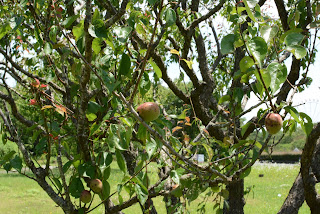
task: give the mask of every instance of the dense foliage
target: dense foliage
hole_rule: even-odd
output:
[[[243,213],[244,197],[243,181],[263,151],[281,141],[285,135],[293,133],[299,124],[308,137],[302,157],[301,173],[307,202],[313,213],[319,205],[310,170],[320,127],[319,123],[314,126],[310,117],[292,106],[292,97],[312,82],[308,75],[309,67],[314,59],[318,25],[319,6],[317,1],[275,0],[275,6],[280,18],[273,17],[267,12],[271,2],[264,0],[245,0],[241,1],[221,0],[186,0],[174,1],[152,0],[106,0],[66,1],[26,0],[17,1],[3,0],[0,7],[1,20],[0,39],[1,68],[0,98],[1,136],[17,144],[19,152],[8,152],[2,159],[0,163],[7,171],[13,168],[23,175],[22,166],[28,167],[33,172],[33,178],[65,213],[88,213],[97,208],[91,206],[89,193],[99,196],[106,213],[116,213],[139,202],[142,212],[157,213],[151,198],[164,196],[168,213],[185,213],[186,202],[194,201],[204,191],[207,196],[216,195],[215,208],[217,213]],[[134,109],[142,103],[151,101],[160,104],[162,114],[158,119],[148,122],[144,121]],[[267,132],[263,122],[269,112],[280,113],[284,120],[282,136],[278,139]],[[110,192],[109,176],[112,172],[110,165],[115,160],[123,174],[122,182],[118,184],[117,192]],[[148,166],[149,162],[158,162],[158,180],[152,184],[148,176]],[[249,111],[259,107],[258,114],[245,124],[240,123]],[[206,153],[206,163],[198,163],[194,157],[199,151]],[[250,109],[246,107],[248,100],[255,95],[260,101]],[[92,180],[102,182],[102,190],[96,191],[92,186]],[[51,167],[52,159],[56,159],[59,173],[53,173]],[[172,81],[170,72],[179,72],[179,80]],[[292,57],[291,67],[287,68],[283,61]],[[179,70],[169,70],[171,64],[178,64]],[[7,85],[10,79],[15,79],[16,86]],[[121,197],[125,191],[131,197],[125,200]],[[200,205],[199,212],[206,213],[205,206]],[[171,92],[166,91],[161,84],[167,85]],[[38,160],[45,157],[44,166]],[[264,136],[258,140],[258,133]],[[119,201],[113,200],[117,194]]]

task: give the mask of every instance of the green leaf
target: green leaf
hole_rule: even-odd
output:
[[[222,39],[221,44],[221,53],[224,54],[232,53],[233,52],[235,48],[234,49],[235,35],[233,34],[229,34],[227,35]]]
[[[223,96],[219,99],[218,104],[222,104],[222,103],[231,101],[231,96],[229,95],[225,95]]]
[[[130,139],[127,140],[126,135],[127,130],[120,124],[119,125],[111,124],[110,127],[109,135],[108,140],[113,142],[114,143],[116,148],[120,150],[127,150],[129,146]]]
[[[286,106],[284,109],[288,112],[289,112],[292,117],[293,117],[296,122],[300,123],[299,117],[299,113],[294,107],[290,106]]]
[[[293,46],[288,46],[286,49],[292,53],[293,53],[296,59],[301,59],[306,56],[307,52],[306,48],[300,45],[291,45]]]
[[[129,26],[125,26],[127,27],[115,27],[113,30],[116,35],[118,40],[123,43],[125,43],[127,40],[132,30],[133,29]]]
[[[10,161],[11,166],[19,172],[21,172],[22,166],[22,159],[17,155],[11,160]]]
[[[60,192],[61,190],[62,192],[62,185],[59,179],[54,177],[52,177],[52,179],[58,188]]]
[[[260,72],[266,87],[269,88],[269,87],[271,83],[271,77],[270,73],[265,70],[266,69],[261,69]],[[263,84],[259,74],[257,70],[254,72],[257,79],[262,86],[263,86]]]
[[[62,25],[66,27],[64,28],[69,28],[76,19],[80,17],[80,15],[75,15],[70,17],[69,17],[61,23],[63,24]]]
[[[79,175],[84,176],[90,177],[91,179],[95,178],[95,166],[94,166],[89,162],[85,162],[87,163],[80,164],[78,167],[78,171]]]
[[[101,44],[102,40],[99,38],[95,38],[92,43],[92,48],[95,54],[99,54],[101,50]]]
[[[157,149],[157,145],[156,141],[152,138],[151,139],[146,141],[146,151],[148,155],[149,159],[150,159]]]
[[[202,145],[205,149],[207,153],[208,157],[208,161],[212,161],[211,160],[214,154],[214,152],[212,148],[212,147],[205,143],[202,144]]]
[[[267,70],[271,77],[271,80],[270,87],[273,93],[274,93],[279,89],[281,84],[285,81],[286,81],[287,75],[287,69],[285,65],[277,62],[273,62],[268,65]]]
[[[250,56],[246,56],[242,58],[240,62],[240,68],[241,72],[245,72],[254,65],[254,61]]]
[[[64,173],[66,173],[70,167],[72,165],[73,161],[69,161],[65,163],[62,168]]]
[[[148,3],[152,6],[157,2],[159,2],[159,0],[148,0]]]
[[[44,52],[46,55],[50,55],[52,51],[52,48],[50,43],[48,42],[47,42],[44,47]]]
[[[249,122],[247,123],[241,127],[241,135],[243,136],[249,127],[249,126],[253,123]]]
[[[125,160],[121,152],[117,149],[116,151],[116,155],[117,163],[121,171],[123,171],[126,175],[127,170],[127,166],[126,165]]]
[[[308,136],[311,132],[313,128],[313,123],[311,118],[306,114],[302,112],[299,113],[301,120],[301,126],[302,128],[306,134]]]
[[[154,71],[158,78],[161,79],[162,77],[162,73],[160,69],[156,63],[152,60],[152,57],[149,61],[149,62],[153,68]]]
[[[144,205],[148,198],[148,193],[145,189],[140,187],[140,185],[136,184],[135,185],[135,191],[137,195],[138,199],[142,205]]]
[[[267,25],[266,25],[262,27],[260,31],[262,37],[267,43],[269,42],[275,37],[279,30],[279,27],[276,25],[275,25],[271,27]]]
[[[260,68],[262,68],[262,64],[264,59],[266,56],[268,48],[266,43],[263,38],[259,37],[254,37],[247,42],[247,46],[250,52],[255,59],[258,64]]]
[[[111,190],[109,182],[105,179],[102,180],[103,188],[101,194],[99,195],[101,199],[102,200],[106,200],[110,195],[110,188]]]
[[[256,18],[255,17],[252,12],[250,7],[252,7],[253,8],[256,4],[254,0],[243,0],[243,2],[245,5],[246,10],[248,15],[253,22],[257,22]]]
[[[102,107],[97,103],[93,101],[89,101],[88,106],[88,110],[87,108],[88,113],[92,113],[94,114],[98,113],[101,109]]]
[[[84,23],[82,20],[78,25],[73,27],[72,31],[76,41],[78,41],[84,34]]]
[[[80,178],[78,177],[72,177],[72,178],[69,185],[69,189],[71,196],[76,197],[74,198],[79,198],[81,194],[81,193],[84,189],[83,183],[82,182]]]
[[[88,120],[89,121],[93,121],[98,117],[93,113],[88,113],[90,114],[86,114],[86,116]]]
[[[107,180],[110,176],[111,172],[111,167],[108,167],[104,169],[103,174],[103,179]]]
[[[0,164],[1,166],[1,163],[4,163],[10,160],[11,158],[12,160],[13,155],[17,152],[13,151],[11,151],[5,155],[1,160]]]
[[[246,0],[247,3],[250,8],[253,8],[258,4],[259,0]]]
[[[285,38],[285,43],[287,46],[291,46],[300,45],[303,40],[305,37],[305,36],[299,33],[293,32],[291,33],[289,33]]]
[[[142,140],[145,144],[147,139],[148,134],[147,136],[147,131],[146,127],[141,124],[139,126],[137,135],[138,139]]]
[[[11,29],[10,25],[11,24],[7,23],[3,25],[2,25],[0,29],[0,39],[2,39]]]
[[[170,8],[169,8],[165,11],[165,15],[166,25],[169,26],[173,26],[171,25],[175,24],[176,20],[176,14],[174,10]]]
[[[57,42],[56,37],[56,36],[58,32],[58,27],[55,25],[53,25],[50,29],[49,36],[50,40],[55,43]]]
[[[103,38],[107,38],[108,36],[108,32],[104,24],[103,20],[97,19],[93,21],[93,25],[94,26],[90,25],[88,31],[90,30],[90,35],[92,35],[94,37]]]
[[[109,92],[110,93],[111,93],[117,88],[120,83],[120,81],[116,80],[115,79],[112,73],[107,73],[106,71],[102,71],[102,78],[104,82],[104,84],[107,88]]]
[[[119,74],[122,75],[127,76],[131,76],[131,63],[130,58],[127,54],[123,53],[122,56],[120,63]]]
[[[110,164],[111,164],[113,160],[112,155],[113,154],[109,153],[108,154],[105,158],[105,163],[106,167],[110,166]]]
[[[247,169],[242,173],[241,172],[240,178],[243,179],[249,175],[251,171],[251,167],[250,167]]]
[[[180,178],[176,170],[172,170],[170,173],[170,176],[175,183],[179,185],[180,185]]]

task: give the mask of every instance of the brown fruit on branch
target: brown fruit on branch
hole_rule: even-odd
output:
[[[283,124],[283,122],[282,118],[279,114],[275,113],[270,113],[266,116],[265,121],[265,125],[268,132],[273,135],[279,132]]]
[[[138,111],[139,115],[144,121],[149,122],[155,120],[159,117],[160,113],[160,111],[159,106],[155,103],[151,102],[147,102],[142,104],[137,108],[137,113]]]
[[[91,195],[90,191],[86,190],[83,190],[80,196],[80,200],[84,203],[89,203],[91,200]]]
[[[101,181],[102,180],[96,179],[94,179],[90,181],[90,186],[91,190],[95,193],[100,193],[102,191],[103,185]]]

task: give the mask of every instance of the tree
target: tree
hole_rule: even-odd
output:
[[[206,0],[176,1],[151,0],[95,1],[7,1],[1,2],[1,18],[0,52],[3,57],[1,64],[1,103],[0,114],[5,128],[1,130],[4,136],[18,145],[20,153],[11,152],[2,159],[1,165],[6,164],[6,169],[15,168],[20,174],[23,164],[33,172],[33,178],[65,213],[88,213],[96,208],[77,201],[83,191],[89,190],[91,180],[98,179],[102,181],[103,191],[98,193],[106,213],[117,213],[138,202],[143,212],[157,212],[152,204],[152,197],[165,196],[168,213],[181,211],[184,205],[180,200],[181,196],[190,202],[205,190],[223,200],[216,200],[217,213],[243,213],[244,199],[243,181],[263,151],[278,142],[272,142],[273,137],[265,131],[264,120],[268,112],[281,113],[284,119],[287,114],[291,118],[284,121],[283,136],[294,131],[298,122],[308,136],[302,158],[301,173],[307,203],[314,214],[319,206],[313,176],[309,174],[316,141],[319,137],[319,123],[314,128],[310,117],[292,106],[292,95],[312,83],[307,71],[314,60],[319,8],[316,1],[292,1],[274,0],[280,19],[270,18],[264,8],[265,0],[221,1]],[[182,112],[166,115],[166,109],[162,108],[163,115],[156,120],[146,124],[134,109],[142,102],[151,101],[161,103],[164,107],[171,103],[162,103],[160,80],[164,82],[178,99]],[[118,184],[118,196],[125,188],[130,194],[129,200],[114,204],[108,180],[112,159],[115,159],[124,176],[122,183]],[[158,181],[151,184],[145,167],[156,159],[161,165]],[[179,64],[180,77],[178,84],[169,77],[168,65],[175,62]],[[206,152],[207,161],[205,165],[198,164],[191,157],[201,149]],[[243,126],[240,122],[246,114],[255,108],[260,108],[258,114]],[[230,27],[219,32],[215,23],[222,16]],[[245,111],[247,100],[254,95],[261,101]],[[50,168],[52,158],[57,160],[59,173],[55,175]],[[290,70],[282,63],[289,57],[293,57]],[[37,160],[41,154],[45,155],[45,166],[40,165]],[[16,81],[16,87],[10,87],[7,82],[9,77]],[[257,141],[258,132],[265,134],[262,142]],[[185,74],[191,82],[184,83]],[[88,196],[83,201],[88,202]]]

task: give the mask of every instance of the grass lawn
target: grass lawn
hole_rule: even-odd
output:
[[[299,170],[299,165],[290,165],[280,164],[276,165],[270,164],[258,164],[253,167],[250,175],[245,180],[245,187],[254,186],[252,190],[246,197],[245,214],[274,214],[278,211],[287,195],[294,180]],[[32,180],[14,173],[6,174],[2,169],[0,172],[0,209],[2,214],[14,214],[18,213],[25,214],[50,214],[63,213],[60,208],[56,207],[54,203],[44,191]],[[122,177],[122,173],[117,168],[116,164],[112,163],[113,170],[109,180],[112,192],[116,190],[116,185]],[[162,198],[155,198],[154,202],[159,214],[165,213],[164,203],[162,202]],[[188,206],[190,213],[197,213],[197,204],[203,200],[202,195]],[[138,204],[123,211],[129,214],[133,213],[137,214],[142,212]],[[298,214],[306,214],[311,213],[305,203]],[[207,213],[213,213],[212,208],[214,204],[209,200],[206,207]],[[102,206],[91,213],[102,213],[103,207]],[[156,170],[154,165],[147,168],[155,174]],[[116,204],[118,201],[117,194],[111,198]],[[97,196],[93,204],[97,204],[99,200]],[[259,174],[263,174],[263,177],[259,177]],[[129,198],[125,194],[124,199]],[[156,177],[151,175],[151,177]]]

